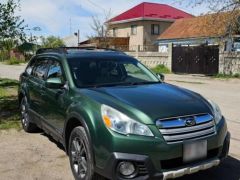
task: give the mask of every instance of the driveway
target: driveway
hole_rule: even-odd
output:
[[[43,133],[31,134],[27,134],[22,131],[18,132],[14,130],[9,131],[0,131],[0,147],[1,151],[0,160],[0,169],[1,179],[9,180],[13,180],[17,179],[22,180],[29,179],[49,179],[58,180],[73,179],[72,176],[69,165],[68,158],[62,148],[62,146],[55,142],[51,137],[47,136]],[[228,123],[228,128],[232,135],[231,139],[230,156],[225,161],[225,162],[218,167],[195,174],[180,178],[179,180],[187,180],[193,179],[198,180],[202,179],[233,180],[240,180],[240,119],[240,111],[239,107],[240,99],[240,80],[238,79],[222,80],[209,78],[204,76],[184,75],[175,75],[171,74],[166,76],[166,82],[193,90],[214,101],[221,107],[222,111],[226,118]],[[15,79],[18,79],[19,75],[24,70],[24,65],[18,66],[9,66],[0,64],[0,77]]]

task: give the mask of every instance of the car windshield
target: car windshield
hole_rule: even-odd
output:
[[[156,83],[160,83],[159,79],[156,76],[140,63],[136,60],[132,58],[123,58],[119,59],[107,58],[90,58],[86,59],[80,58],[81,59],[75,58],[69,58],[68,61],[74,81],[77,87],[81,88],[82,87],[96,87],[107,86],[130,85],[147,84]]]

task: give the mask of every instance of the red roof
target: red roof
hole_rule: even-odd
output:
[[[111,19],[109,22],[113,22],[120,21],[129,20],[138,18],[161,19],[172,20],[184,18],[190,18],[194,16],[190,14],[175,8],[165,4],[152,3],[144,2],[140,4],[121,14]]]

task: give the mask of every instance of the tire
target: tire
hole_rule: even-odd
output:
[[[71,169],[75,179],[78,180],[91,180],[96,179],[94,173],[94,163],[92,150],[91,145],[85,130],[84,128],[79,126],[79,127],[74,128],[70,136],[68,154],[69,152],[69,158]]]
[[[38,128],[34,123],[30,122],[30,118],[28,110],[29,106],[28,105],[27,98],[25,97],[24,96],[21,100],[20,108],[21,116],[21,120],[22,126],[25,132],[31,133],[38,132],[39,129]]]

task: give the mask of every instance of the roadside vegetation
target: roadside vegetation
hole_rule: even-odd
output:
[[[235,73],[237,74],[218,74],[212,77],[217,78],[224,79],[235,78],[239,78],[240,80],[240,73]]]
[[[150,69],[155,73],[158,74],[159,73],[168,74],[172,72],[166,67],[167,66],[160,64],[162,65],[158,65],[155,67]]]
[[[0,130],[7,129],[16,128],[14,129],[20,130],[21,128],[20,120],[20,116],[18,108],[17,89],[19,83],[15,80],[4,79],[0,78]]]

